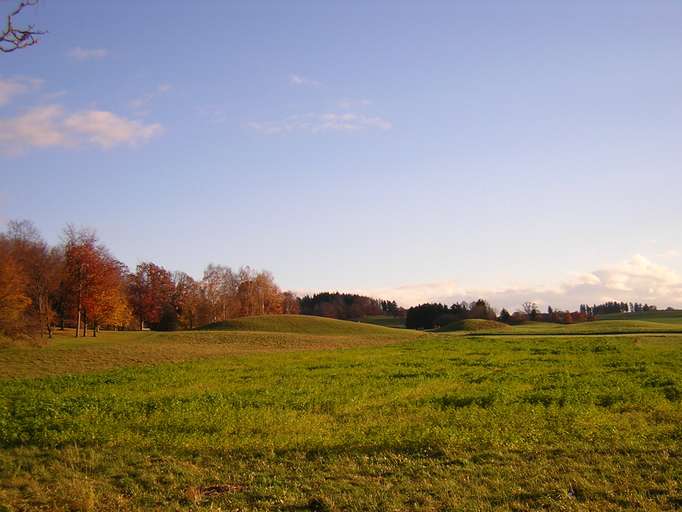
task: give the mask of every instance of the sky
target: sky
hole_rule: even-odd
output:
[[[126,2],[43,0],[19,19],[48,31],[37,46],[0,56],[0,228],[10,219],[31,219],[50,243],[57,243],[66,223],[93,227],[115,256],[131,267],[148,260],[199,278],[208,262],[270,270],[282,288],[305,292],[321,290],[355,291],[396,300],[406,306],[433,300],[451,302],[484,296],[498,307],[518,308],[525,300],[566,308],[606,300],[648,301],[662,307],[682,304],[682,2],[675,1],[285,2],[160,1]]]

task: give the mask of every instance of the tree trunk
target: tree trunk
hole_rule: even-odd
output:
[[[81,304],[82,296],[82,265],[80,265],[78,273],[78,293],[77,300],[78,316],[76,330],[76,336],[78,338],[81,325],[81,318],[82,302]]]
[[[38,299],[38,312],[40,329],[40,338],[42,338],[44,333],[44,326],[45,324],[44,319],[46,322],[46,316],[43,315],[43,298],[42,294],[39,294]]]
[[[97,335],[97,327],[98,327],[96,322],[93,322],[93,326],[92,329],[93,333],[93,337],[96,337]]]
[[[84,312],[83,317],[82,336],[85,337],[86,337],[87,333],[87,314],[88,313]]]

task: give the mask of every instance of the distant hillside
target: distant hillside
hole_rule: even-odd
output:
[[[656,311],[651,311],[632,313],[617,313],[601,315],[597,316],[597,320],[640,320],[672,324],[673,323],[682,323],[682,310],[664,311],[666,310],[654,310]]]
[[[202,330],[249,331],[276,332],[285,332],[327,335],[396,334],[396,329],[364,323],[340,320],[307,315],[265,315],[239,318],[222,322],[218,322],[201,327]]]
[[[512,328],[508,325],[494,320],[474,319],[468,319],[464,320],[456,321],[434,330],[434,332],[470,331],[508,329]]]
[[[387,315],[373,315],[371,316],[367,316],[361,319],[360,322],[387,327],[396,328],[405,328],[405,317],[398,317]]]

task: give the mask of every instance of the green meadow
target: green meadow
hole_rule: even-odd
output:
[[[622,320],[571,326],[526,325],[493,331],[426,333],[314,318],[265,317],[212,326],[211,331],[101,333],[97,338],[75,339],[62,335],[47,344],[0,347],[0,510],[101,511],[136,510],[279,510],[292,511],[377,510],[675,510],[682,507],[682,333],[666,326],[658,330]]]

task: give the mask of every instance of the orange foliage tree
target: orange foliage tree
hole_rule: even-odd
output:
[[[92,232],[84,230],[78,231],[69,226],[66,231],[64,254],[64,286],[69,290],[70,302],[75,311],[77,322],[76,336],[78,336],[82,325],[83,335],[85,335],[88,321],[92,322],[94,337],[99,326],[105,324],[118,326],[125,324],[128,311],[124,286],[125,267],[111,256],[105,247],[97,244],[96,236]]]
[[[144,328],[144,323],[158,324],[165,308],[172,303],[174,288],[172,277],[170,272],[164,268],[150,262],[143,262],[137,266],[136,272],[130,276],[129,293],[129,300],[133,311],[139,322],[140,331]]]
[[[26,291],[27,280],[21,271],[20,267],[7,249],[5,243],[0,243],[0,334],[12,336],[20,332],[23,327],[24,315],[31,302]]]

